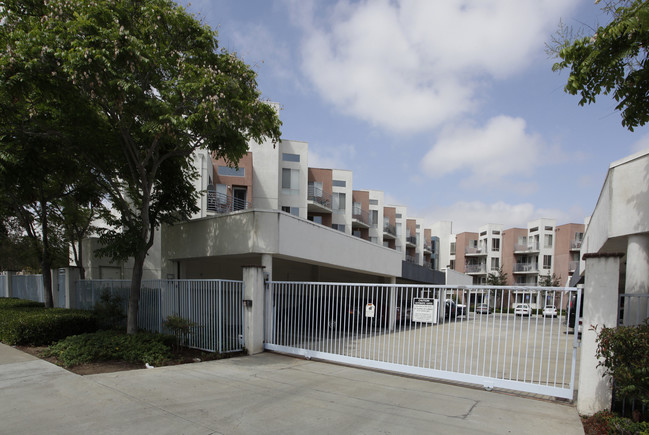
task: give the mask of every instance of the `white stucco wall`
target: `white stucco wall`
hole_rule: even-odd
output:
[[[353,189],[353,173],[348,170],[332,169],[332,181],[334,185],[332,185],[332,193],[345,193],[345,208],[344,213],[337,213],[335,209],[332,216],[332,224],[340,224],[345,225],[345,234],[352,234]],[[336,180],[345,182],[345,187],[335,186]]]
[[[439,270],[447,268],[450,264],[450,239],[452,232],[452,221],[439,221],[434,223],[430,226],[431,232],[431,236],[435,236],[439,238]]]

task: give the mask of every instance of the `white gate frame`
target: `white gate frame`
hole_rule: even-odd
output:
[[[562,287],[517,287],[400,285],[378,284],[294,282],[268,282],[266,287],[265,340],[264,348],[268,350],[375,369],[479,385],[487,389],[500,388],[572,400],[575,387],[576,359],[579,345],[577,332],[570,338],[567,334],[568,325],[563,323],[568,314],[550,319],[537,315],[528,318],[509,315],[467,313],[466,320],[441,323],[426,329],[426,337],[422,337],[421,327],[405,327],[393,323],[394,307],[390,308],[389,320],[385,328],[372,327],[365,333],[358,334],[358,329],[349,322],[345,331],[335,334],[333,339],[324,331],[322,307],[316,307],[312,314],[300,302],[300,291],[321,292],[336,288],[350,292],[369,291],[380,291],[384,301],[391,301],[395,292],[427,290],[445,299],[447,294],[481,294],[494,290],[511,295],[510,291],[537,292],[549,292],[562,295],[561,305],[570,305],[570,295],[576,295],[576,305],[569,308],[578,311],[581,301],[581,289]],[[427,367],[411,362],[409,353],[405,363],[401,361],[395,362],[385,357],[386,351],[382,351],[384,357],[373,355],[355,355],[344,349],[362,341],[385,346],[386,342],[390,345],[389,335],[403,334],[409,340],[397,353],[403,352],[402,359],[409,352],[417,352],[418,362],[422,344],[432,354],[432,347],[438,345],[433,340],[433,331],[428,337],[428,331],[445,327],[459,329],[460,333],[448,329],[448,337],[436,337],[442,341],[449,339],[441,348],[449,353],[451,335],[460,341],[471,332],[471,344],[467,341],[458,353],[453,342],[453,358],[458,358],[463,354],[465,359],[463,363],[464,369],[450,370],[431,367],[430,360]],[[505,355],[511,349],[512,359],[514,354],[515,339],[520,341],[517,362],[503,360],[502,364],[518,365],[515,375],[501,376],[490,373],[484,374],[487,360],[491,371],[495,343],[497,342],[499,359],[501,345],[505,346]],[[285,300],[273,300],[278,291],[286,291],[289,296],[282,296],[294,305],[296,320],[290,326],[282,326],[282,322],[289,324],[292,320],[282,318],[275,309]],[[533,339],[534,349],[531,356],[532,368],[528,370],[529,348],[530,344],[526,344],[524,374],[531,372],[532,380],[521,379],[521,343]],[[279,329],[283,335],[289,337],[314,328],[317,342],[307,339],[301,344],[299,338],[284,344]],[[483,373],[476,373],[466,369],[468,356],[472,359],[477,356],[482,361]],[[491,339],[485,337],[484,353],[480,353],[481,339],[474,340],[473,336],[489,332],[493,334]],[[556,354],[554,379],[550,372],[551,360],[543,355],[546,350],[549,356],[553,350]],[[537,365],[548,372],[545,381],[534,378]],[[444,320],[444,304],[440,303],[439,319]],[[541,355],[536,355],[537,337],[541,342]],[[491,340],[491,357],[487,354],[486,349],[488,340]],[[560,365],[563,369],[563,379],[557,371]],[[507,338],[512,329],[512,341],[508,343]],[[500,339],[504,330],[506,335],[505,342]],[[344,297],[332,296],[332,301],[337,298],[344,301]],[[478,352],[474,352],[474,346],[477,342]],[[316,301],[315,305],[329,305]],[[502,361],[495,361],[495,366],[499,365]],[[435,354],[436,359],[444,356]],[[559,343],[565,348],[559,350]],[[321,319],[315,321],[311,317]]]

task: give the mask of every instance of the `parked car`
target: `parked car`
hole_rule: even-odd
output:
[[[514,313],[515,315],[526,316],[531,316],[532,312],[532,307],[528,304],[516,304],[514,308]]]
[[[446,299],[445,304],[445,319],[453,319],[462,316],[466,315],[466,305],[461,304],[457,304],[456,302],[451,299]]]
[[[492,312],[493,311],[491,307],[486,303],[480,303],[476,305],[475,309],[475,313],[478,314],[488,314]]]
[[[544,317],[555,317],[558,315],[556,307],[553,305],[545,305],[542,313]]]

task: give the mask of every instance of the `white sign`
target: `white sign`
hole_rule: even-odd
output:
[[[436,324],[438,320],[438,300],[429,298],[415,298],[413,302],[412,315],[412,322],[431,323]]]
[[[365,311],[365,317],[374,318],[375,314],[375,307],[373,303],[367,303]]]

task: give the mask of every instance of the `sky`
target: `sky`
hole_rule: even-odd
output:
[[[561,23],[589,31],[609,19],[592,0],[421,0],[327,1],[287,0],[281,1],[203,0],[183,3],[196,17],[218,31],[219,46],[235,53],[255,70],[262,98],[281,104],[282,138],[308,142],[309,166],[353,170],[353,189],[384,190],[386,203],[407,206],[409,217],[423,218],[425,226],[441,220],[453,221],[453,232],[476,231],[481,224],[499,223],[505,227],[527,227],[527,221],[543,217],[556,219],[558,225],[572,222],[581,223],[592,213],[611,162],[649,147],[649,128],[625,129],[612,99],[602,95],[594,105],[578,106],[579,98],[562,91],[569,73],[551,71],[554,61],[544,50]]]

